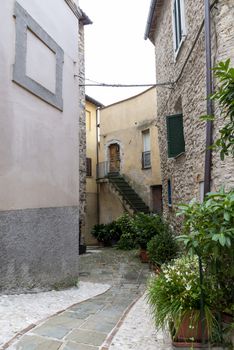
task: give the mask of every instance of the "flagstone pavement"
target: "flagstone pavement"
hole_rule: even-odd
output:
[[[171,350],[170,341],[167,334],[156,332],[149,312],[144,293],[150,272],[148,265],[141,263],[135,251],[126,252],[111,248],[89,248],[86,254],[80,256],[80,267],[79,280],[85,281],[109,284],[111,286],[109,290],[88,300],[72,306],[67,309],[48,318],[40,324],[25,331],[14,341],[1,349],[18,350],[128,350],[132,349],[139,350]]]

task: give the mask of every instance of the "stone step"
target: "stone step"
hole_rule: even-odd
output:
[[[143,201],[140,197],[124,178],[118,173],[109,173],[108,176],[109,180],[115,187],[124,201],[126,201],[134,211],[135,212],[140,212],[149,213],[149,209],[148,207]]]

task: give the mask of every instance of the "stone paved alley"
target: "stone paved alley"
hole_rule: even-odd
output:
[[[20,336],[17,340],[10,343],[1,349],[22,350],[95,350],[125,350],[132,349],[143,350],[167,350],[171,349],[169,340],[167,336],[155,331],[144,296],[146,282],[150,272],[147,264],[142,264],[139,259],[135,251],[127,252],[120,251],[112,248],[101,248],[88,250],[87,254],[80,256],[80,281],[98,283],[109,284],[110,288],[104,293],[70,307],[64,311],[48,318]],[[60,309],[64,309],[62,304]]]

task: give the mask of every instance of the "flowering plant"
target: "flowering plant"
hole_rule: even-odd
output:
[[[151,278],[148,285],[147,294],[148,301],[150,305],[155,322],[157,328],[163,328],[168,325],[172,325],[176,335],[181,323],[186,315],[192,315],[191,326],[192,328],[198,320],[200,315],[200,302],[201,288],[199,278],[199,269],[197,257],[183,257],[173,260],[172,264],[166,264],[162,265],[162,271],[158,276]],[[218,297],[215,288],[215,281],[212,276],[208,275],[204,280],[203,289],[204,296],[206,319],[209,333],[211,334],[216,322],[212,311]]]

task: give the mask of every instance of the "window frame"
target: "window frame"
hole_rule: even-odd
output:
[[[92,177],[92,158],[88,157],[86,157],[86,177]]]
[[[181,47],[185,39],[187,34],[186,30],[185,15],[185,11],[184,0],[172,0],[172,14],[173,34],[173,41],[174,51],[175,61],[177,57]],[[179,32],[181,33],[179,38],[177,37],[178,33]],[[175,14],[175,9],[177,9],[177,11]],[[178,12],[179,9],[179,14]]]
[[[142,157],[142,169],[150,169],[152,165],[151,160],[151,143],[150,130],[149,128],[142,131],[142,150],[143,148]],[[147,149],[146,151],[145,147],[144,136],[145,135],[147,134],[149,138],[149,150]],[[149,155],[149,164],[145,164],[145,159],[146,153],[148,157]]]

